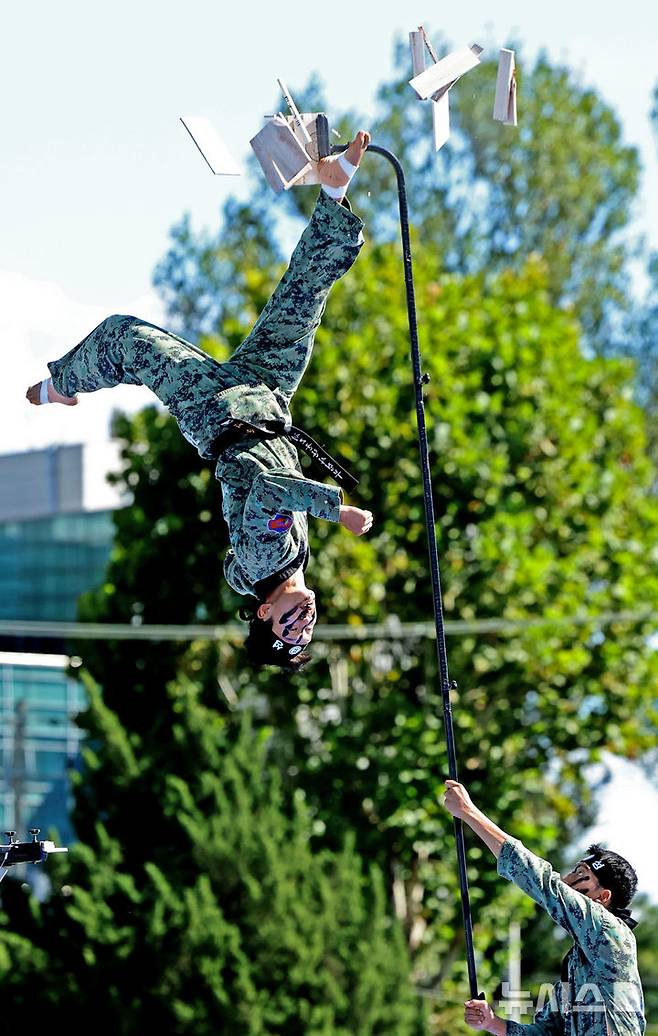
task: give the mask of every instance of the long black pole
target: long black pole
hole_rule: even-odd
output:
[[[406,186],[403,169],[397,157],[386,148],[370,143],[367,150],[382,156],[390,162],[396,172],[410,341],[415,391],[420,460],[423,480],[425,515],[428,541],[436,634],[445,733],[447,745],[449,778],[458,781],[458,775],[450,692],[452,686],[449,679],[435,522],[435,518],[423,395],[423,385],[429,381],[429,375],[422,372],[415,301]],[[478,990],[472,931],[472,921],[469,895],[463,827],[462,822],[455,817],[454,824],[470,992],[471,998],[484,998]],[[343,151],[342,147],[331,150]]]

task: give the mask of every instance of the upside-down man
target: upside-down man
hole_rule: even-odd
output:
[[[36,405],[52,402],[68,405],[77,403],[76,394],[122,384],[147,385],[174,415],[184,436],[197,448],[200,455],[216,462],[216,476],[222,485],[223,511],[231,543],[224,565],[225,578],[235,591],[254,599],[243,615],[250,623],[246,645],[251,662],[297,669],[309,658],[306,649],[316,620],[315,597],[304,581],[309,558],[307,515],[339,523],[358,536],[371,529],[372,513],[343,503],[341,488],[303,477],[294,440],[289,405],[311,357],[315,336],[331,286],[353,265],[363,243],[362,222],[351,210],[344,193],[369,142],[369,134],[360,130],[343,155],[323,158],[316,167],[322,188],[311,219],[295,249],[288,268],[247,338],[226,362],[221,364],[192,344],[149,323],[130,316],[110,316],[61,359],[48,363],[51,376],[28,389],[27,400]],[[325,454],[325,468],[332,472],[332,458]]]

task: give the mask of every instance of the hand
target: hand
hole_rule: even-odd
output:
[[[507,1026],[498,1019],[489,1005],[484,1000],[470,1000],[465,1003],[464,1021],[473,1029],[495,1033],[504,1033]]]
[[[579,863],[570,872],[563,876],[562,880],[569,886],[582,893],[590,898],[595,898],[591,894],[597,886],[596,876],[589,869],[585,864]]]
[[[340,506],[340,514],[339,523],[354,534],[358,536],[362,535],[371,529],[373,521],[372,513],[353,506],[345,505]]]
[[[446,792],[444,800],[444,805],[449,812],[455,817],[462,819],[467,811],[473,808],[473,803],[465,787],[459,783],[453,780],[446,780]]]
[[[579,868],[575,868],[563,876],[562,880],[571,887],[579,891],[579,886],[587,886],[589,879],[588,874]]]

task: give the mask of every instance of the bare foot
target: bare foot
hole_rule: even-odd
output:
[[[317,173],[320,183],[333,187],[339,187],[346,186],[349,182],[349,177],[342,168],[338,161],[339,155],[335,154],[321,159],[317,166]],[[370,134],[366,131],[360,130],[344,152],[342,153],[348,162],[355,166],[359,165],[362,157],[370,142]]]
[[[354,166],[358,166],[365,151],[370,143],[371,137],[368,131],[359,130],[354,139],[349,145],[344,153],[344,157]]]
[[[51,381],[49,379],[48,386],[48,397],[49,401],[63,404],[69,406],[78,405],[78,397],[67,397],[57,392],[54,389]],[[35,405],[40,405],[40,399],[41,381],[27,389],[26,395],[26,399],[31,403]]]

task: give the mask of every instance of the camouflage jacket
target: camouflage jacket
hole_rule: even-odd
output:
[[[228,527],[231,545],[224,563],[224,573],[229,585],[240,594],[257,596],[255,584],[286,567],[306,548],[308,540],[307,515],[335,522],[339,521],[342,492],[340,488],[305,478],[301,470],[296,449],[287,439],[281,437],[249,444],[242,449],[237,445],[224,452],[217,463],[216,476],[222,485],[223,515]]]
[[[508,838],[502,848],[498,861],[498,872],[513,882],[546,910],[553,920],[568,932],[575,942],[566,961],[568,978],[555,984],[550,997],[530,1025],[507,1021],[507,1036],[642,1036],[645,1030],[643,997],[638,970],[635,938],[629,927],[607,909],[566,884],[548,862],[530,853],[520,841]]]

